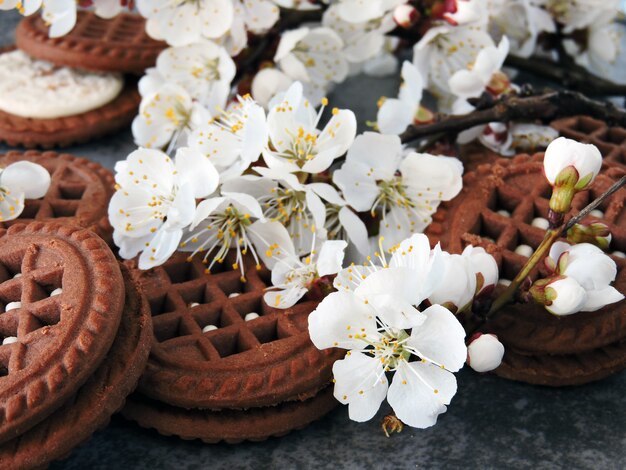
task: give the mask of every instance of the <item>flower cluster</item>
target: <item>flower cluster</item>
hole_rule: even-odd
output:
[[[593,68],[615,57],[610,41],[616,2],[541,0],[461,0],[429,2],[428,7],[404,0],[136,0],[136,9],[145,17],[148,34],[169,44],[138,84],[142,102],[131,129],[138,149],[116,165],[116,190],[108,210],[121,257],[137,259],[140,270],[162,265],[178,250],[203,260],[207,273],[226,262],[246,280],[246,269],[270,268],[272,285],[263,295],[271,308],[290,309],[305,296],[321,301],[309,318],[310,338],[318,348],[345,348],[347,356],[334,364],[335,397],[349,407],[350,418],[361,422],[373,418],[385,397],[401,421],[419,429],[433,425],[457,392],[455,374],[466,363],[480,373],[496,369],[503,359],[504,347],[494,335],[477,333],[467,342],[459,318],[486,319],[493,304],[514,299],[526,275],[501,292],[497,260],[482,248],[467,246],[462,253],[446,253],[422,235],[441,203],[455,198],[463,188],[463,164],[455,157],[436,155],[407,146],[404,131],[409,127],[435,121],[435,113],[425,105],[428,92],[437,99],[439,113],[460,115],[472,112],[482,102],[495,103],[521,91],[502,70],[509,52],[526,57],[544,49],[554,34],[579,63]],[[599,223],[566,227],[570,245],[558,240],[575,193],[590,188],[602,165],[599,149],[559,137],[552,128],[524,122],[494,122],[465,130],[455,137],[460,145],[476,140],[504,156],[547,147],[543,172],[553,189],[545,246],[540,247],[549,274],[517,297],[540,303],[556,316],[592,311],[624,298],[611,284],[616,279],[616,265],[603,251],[612,241],[607,227]],[[359,123],[352,110],[329,107],[328,93],[347,77],[361,72],[378,75],[396,72],[397,30],[413,40],[413,58],[401,65],[402,84],[397,97],[380,99],[377,120],[368,132],[358,133]],[[0,172],[0,218],[7,221],[20,215],[26,198],[43,197],[51,181],[43,168],[22,161]],[[128,6],[126,1],[4,0],[0,9],[20,8],[26,16],[41,8],[53,37],[67,33],[75,24],[77,8],[94,7],[96,14],[109,18]]]

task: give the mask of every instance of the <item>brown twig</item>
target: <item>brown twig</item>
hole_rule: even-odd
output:
[[[466,115],[443,117],[435,123],[410,127],[401,135],[402,143],[408,143],[438,133],[457,133],[475,126],[483,125],[491,122],[532,121],[540,120],[545,123],[559,118],[584,114],[604,121],[611,125],[626,127],[626,111],[619,109],[611,103],[592,100],[580,93],[567,90],[548,92],[542,95],[524,96],[509,95],[503,97],[487,107],[478,109]]]
[[[507,57],[505,64],[512,67],[531,73],[537,76],[545,78],[557,83],[565,88],[583,92],[589,95],[604,96],[626,96],[626,85],[618,84],[604,78],[594,75],[581,66],[575,64],[571,64],[566,67],[554,62],[545,59],[516,57],[511,55]]]

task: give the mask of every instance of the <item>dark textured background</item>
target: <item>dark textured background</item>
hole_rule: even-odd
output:
[[[626,467],[626,372],[595,384],[575,388],[553,389],[518,384],[464,370],[458,374],[459,390],[448,410],[433,428],[426,430],[405,429],[401,434],[386,438],[379,429],[381,415],[368,423],[360,424],[349,421],[346,408],[342,407],[305,430],[261,443],[248,443],[235,446],[210,445],[159,436],[156,432],[144,430],[118,417],[113,418],[111,425],[75,451],[67,460],[53,465],[56,469],[102,469],[106,468],[158,470],[167,468],[186,469],[204,468],[221,469],[384,469],[439,468],[574,469],[619,469]],[[394,96],[397,85],[393,80],[361,78],[348,80],[331,95],[333,106],[348,106],[355,111],[362,124],[375,117],[375,102],[380,95]],[[100,162],[111,169],[116,160],[123,159],[133,148],[131,134],[125,133],[67,150]],[[0,45],[11,43],[17,15],[0,12]],[[617,71],[623,76],[624,66]]]

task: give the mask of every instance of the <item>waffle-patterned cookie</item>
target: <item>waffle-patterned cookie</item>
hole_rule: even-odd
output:
[[[157,430],[160,434],[168,436],[175,435],[187,440],[199,439],[207,443],[215,443],[223,441],[232,445],[245,441],[263,441],[270,437],[278,437],[302,428],[321,418],[337,406],[338,402],[333,398],[332,387],[327,387],[315,396],[301,402],[288,402],[274,406],[241,410],[224,410],[220,411],[200,410],[188,410],[168,405],[136,395],[130,396],[122,413],[126,418],[137,422],[140,426]]]
[[[63,147],[84,142],[113,133],[130,125],[134,117],[137,113],[141,98],[136,89],[136,84],[129,82],[117,98],[111,102],[97,109],[79,115],[50,119],[36,119],[26,118],[0,111],[0,142],[4,142],[11,146],[20,146],[28,148],[46,148]]]
[[[586,116],[575,116],[554,121],[549,125],[559,131],[560,135],[586,143],[591,143],[595,145],[600,149],[605,161],[622,164],[626,164],[626,129],[619,127],[613,127],[602,121]]]
[[[20,23],[16,31],[16,42],[18,47],[33,57],[51,62],[55,64],[98,71],[131,73],[139,75],[143,74],[146,68],[153,66],[159,53],[166,47],[165,43],[151,39],[145,31],[145,20],[139,15],[124,13],[108,20],[97,17],[93,12],[80,11],[78,15],[75,27],[69,34],[58,38],[49,38],[49,27],[40,16],[34,15],[24,18]]]
[[[107,424],[111,415],[121,409],[127,396],[133,391],[142,372],[148,357],[152,336],[152,327],[149,307],[145,298],[131,280],[127,270],[122,268],[125,285],[126,300],[119,330],[110,350],[99,368],[70,400],[45,420],[17,438],[0,446],[0,467],[4,469],[19,469],[40,468],[51,461],[63,458],[75,447],[83,442],[94,432]]]
[[[443,247],[452,252],[460,252],[469,244],[483,247],[495,256],[503,279],[512,279],[526,261],[527,257],[519,253],[521,244],[534,249],[542,242],[545,230],[531,224],[537,218],[547,218],[551,188],[542,172],[543,153],[533,157],[525,156],[500,160],[497,164],[481,166],[476,172],[467,175],[462,194],[455,203],[441,210],[436,217],[437,221],[429,230],[432,237],[439,230]],[[488,328],[507,345],[525,351],[537,353],[563,354],[584,352],[616,342],[626,337],[626,300],[594,312],[587,312],[565,317],[553,316],[539,306],[518,304],[510,307],[490,321]],[[626,190],[622,188],[601,206],[602,218],[588,217],[608,224],[613,236],[610,252],[624,252],[626,248],[626,210],[624,206]],[[626,167],[605,162],[601,172],[589,191],[579,193],[573,200],[573,215],[601,194],[626,173]],[[612,256],[619,268],[615,288],[626,293],[626,260],[618,256]],[[545,275],[545,268],[540,264],[539,271]],[[531,276],[537,278],[537,270]]]
[[[561,355],[532,354],[522,353],[511,348],[507,349],[503,362],[495,372],[500,376],[509,379],[533,384],[557,387],[566,386],[580,385],[605,378],[624,369],[626,362],[626,342],[622,341],[617,343],[605,346],[585,353]]]
[[[441,206],[427,232],[433,242],[440,240],[444,248],[452,252],[461,252],[466,245],[481,246],[494,255],[499,266],[501,278],[512,279],[527,260],[524,250],[531,251],[538,246],[543,238],[544,230],[534,225],[533,221],[547,218],[551,188],[542,173],[542,153],[533,157],[523,155],[510,159],[502,159],[492,165],[483,165],[465,176],[463,192],[453,202]],[[616,349],[626,337],[626,300],[593,312],[584,312],[564,317],[553,316],[541,307],[533,304],[518,304],[509,306],[489,321],[483,330],[497,334],[508,350],[502,369],[502,376],[531,382],[555,385],[575,384],[597,379],[626,366],[626,355],[605,353]],[[624,206],[626,190],[620,189],[600,207],[600,212],[588,217],[588,221],[599,220],[607,224],[612,232],[613,238],[609,252],[617,264],[618,272],[615,288],[626,293],[626,260],[619,255],[626,250],[626,210]],[[605,162],[599,175],[590,190],[577,194],[573,202],[573,215],[602,193],[614,182],[626,173],[626,167],[615,163]],[[546,274],[544,266],[540,265],[531,275],[532,279]],[[584,369],[580,365],[580,357],[593,357],[594,361],[587,361]]]
[[[50,223],[35,222],[27,225],[16,225],[0,232],[0,311],[0,398],[0,442],[5,442],[16,437],[40,422],[65,403],[87,380],[99,365],[111,346],[119,326],[124,303],[123,281],[118,264],[107,245],[91,231]]]
[[[142,394],[169,404],[185,408],[234,409],[274,405],[283,401],[302,400],[315,394],[330,382],[332,363],[339,358],[340,351],[327,350],[321,351],[314,347],[308,335],[308,316],[318,303],[306,300],[287,310],[280,310],[269,307],[263,301],[263,291],[269,284],[269,272],[264,269],[257,271],[253,265],[248,266],[246,283],[241,282],[239,272],[230,270],[208,274],[200,256],[188,262],[184,253],[177,253],[162,266],[149,271],[134,270],[134,275],[141,285],[151,305],[155,336],[150,358],[139,387]],[[223,266],[230,266],[226,261]]]
[[[54,221],[91,229],[108,242],[112,240],[112,228],[108,220],[108,205],[114,191],[114,178],[111,172],[95,162],[65,154],[50,152],[29,151],[25,152],[10,151],[4,155],[0,154],[0,167],[5,167],[15,162],[25,160],[42,165],[51,175],[51,185],[44,198],[37,200],[26,200],[24,211],[17,220],[0,223],[0,227],[33,221]]]

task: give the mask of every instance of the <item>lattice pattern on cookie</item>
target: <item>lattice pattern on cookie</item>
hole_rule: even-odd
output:
[[[152,398],[184,408],[235,409],[273,405],[282,401],[301,400],[316,393],[330,382],[332,364],[343,355],[341,350],[319,350],[311,343],[308,333],[308,315],[317,307],[317,301],[306,298],[291,308],[283,310],[271,308],[263,300],[264,291],[270,284],[270,272],[264,268],[257,271],[253,259],[246,259],[246,282],[241,282],[239,270],[232,270],[228,260],[208,274],[200,256],[187,261],[187,253],[177,253],[162,266],[148,271],[134,270],[134,276],[140,284],[151,305],[155,337],[150,359],[138,390]]]
[[[619,127],[611,127],[604,122],[587,116],[575,116],[554,121],[549,125],[559,131],[560,135],[586,143],[592,143],[598,147],[606,161],[623,164],[626,164],[626,129]]]
[[[105,238],[104,225],[108,225],[102,220],[107,218],[107,206],[113,191],[114,180],[112,174],[107,170],[95,163],[68,155],[51,152],[45,152],[29,151],[24,153],[12,151],[4,155],[0,155],[0,166],[6,166],[17,161],[26,160],[40,164],[46,168],[51,175],[51,184],[44,198],[35,200],[31,199],[26,199],[24,210],[18,219],[4,223],[5,226],[37,220],[65,219],[75,225],[96,229],[95,225],[100,224],[102,228],[95,231]]]
[[[76,24],[71,33],[59,38],[49,38],[49,27],[39,15],[33,15],[24,19],[17,28],[16,39],[19,48],[33,56],[60,65],[106,71],[116,71],[132,73],[140,73],[154,64],[159,53],[166,45],[149,37],[145,31],[145,19],[139,15],[123,13],[111,19],[103,19],[90,12],[83,11],[78,13]]]
[[[247,282],[241,282],[239,271],[226,271],[205,275],[206,267],[199,256],[188,262],[184,253],[178,253],[167,265],[155,269],[155,274],[164,290],[155,292],[147,292],[152,312],[157,346],[175,359],[179,355],[201,361],[216,361],[244,353],[267,343],[275,342],[302,333],[306,328],[306,315],[311,312],[306,305],[298,307],[304,314],[300,322],[294,322],[295,315],[285,316],[284,311],[268,307],[263,300],[264,289],[269,285],[269,272],[265,269],[258,271],[251,265],[246,272]],[[256,318],[245,320],[248,314],[257,314]]]
[[[500,160],[497,164],[480,167],[466,178],[468,185],[464,188],[463,199],[455,206],[442,211],[440,225],[451,229],[444,247],[457,253],[469,244],[483,247],[494,255],[499,266],[501,279],[513,279],[528,258],[516,251],[520,244],[527,244],[530,251],[538,246],[544,235],[544,229],[533,225],[533,220],[547,216],[550,189],[542,172],[542,153],[533,156],[518,156],[511,160]],[[504,344],[524,351],[545,354],[565,354],[586,352],[626,338],[626,303],[611,304],[595,312],[586,312],[566,317],[554,317],[537,305],[518,304],[512,305],[492,319],[485,327],[487,331],[497,334]],[[617,264],[617,276],[614,287],[626,293],[626,259],[622,258],[626,247],[626,210],[624,206],[626,190],[621,189],[603,203],[598,212],[588,216],[587,221],[599,220],[607,224],[613,235],[609,253]],[[626,166],[605,162],[601,172],[589,190],[578,194],[574,201],[573,215],[606,190],[626,173]],[[532,279],[548,273],[541,262],[531,275]]]
[[[37,267],[38,250],[27,250],[21,255],[0,253],[0,359],[0,375],[4,376],[19,371],[25,366],[23,354],[25,350],[19,343],[28,343],[28,336],[39,329],[56,325],[61,319],[61,314],[63,266]]]
[[[501,277],[511,279],[522,267],[530,253],[540,245],[546,230],[541,224],[541,220],[545,224],[548,216],[551,188],[542,172],[542,154],[538,154],[533,159],[532,167],[525,167],[519,172],[515,172],[513,165],[508,165],[498,184],[492,185],[488,188],[487,204],[475,216],[468,232],[462,235],[463,243],[482,246],[495,254],[501,268]],[[626,211],[624,207],[624,195],[626,191],[622,189],[603,203],[601,207],[583,222],[598,220],[608,225],[613,236],[610,251],[618,254],[626,249]],[[573,200],[571,216],[577,213],[606,190],[625,173],[626,169],[616,166],[609,167],[605,166],[603,172],[599,175],[589,191],[578,193]],[[621,257],[613,255],[619,270],[626,265],[625,260]],[[535,177],[529,178],[529,173]]]

